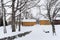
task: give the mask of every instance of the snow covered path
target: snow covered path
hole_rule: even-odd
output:
[[[20,38],[21,37],[14,39],[17,40],[60,40],[60,26],[59,28],[60,25],[56,25],[55,29],[56,27],[56,36],[53,36],[52,29],[51,25],[45,25],[39,26],[41,25],[36,25],[33,27],[31,27],[28,28],[27,26],[27,30],[29,30],[29,29],[30,28],[30,31],[31,30],[33,31],[29,34]],[[45,31],[49,31],[49,33],[45,33]]]

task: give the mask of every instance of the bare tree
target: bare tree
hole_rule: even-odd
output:
[[[58,10],[56,9],[55,8],[52,16],[51,13],[52,15],[51,10],[53,6],[57,7],[54,5],[57,5],[57,1],[59,0],[47,0],[46,9],[47,7],[47,14],[50,22],[52,26],[53,35],[54,34],[56,34],[55,30],[54,21],[53,23],[53,18],[55,15],[55,10]],[[53,11],[53,10],[52,9],[52,11]]]
[[[6,13],[4,6],[4,5],[3,1],[5,0],[1,0],[1,5],[2,9],[3,19],[4,31],[4,33],[7,33],[6,26],[5,25],[6,15],[5,11]]]
[[[27,19],[28,17],[28,15],[27,10],[37,5],[40,1],[41,0],[37,0],[39,1],[36,0],[37,1],[36,3],[32,4],[31,5],[31,1],[33,3],[35,0],[24,0],[20,0],[19,5],[21,5],[17,7],[16,11],[19,10],[20,14],[19,15],[20,19],[19,17],[19,30],[20,30],[21,18],[21,17],[22,12]],[[18,9],[18,7],[19,7],[19,8]]]
[[[55,4],[55,6],[52,17],[54,20],[54,16],[56,19],[56,15],[59,16],[57,14],[60,10],[60,2],[58,2],[56,6]]]
[[[19,20],[19,28],[20,28],[21,20],[21,15],[22,13],[25,14],[24,12],[26,12],[26,10],[27,10],[34,7],[35,6],[41,1],[39,0],[11,0],[13,1],[9,1],[5,3],[4,2],[4,7],[8,7],[11,8],[12,6],[12,15],[11,13],[12,19],[12,23],[11,21],[12,27],[12,32],[15,32],[15,20],[16,22],[15,18],[16,16],[15,16],[17,12],[18,11],[20,12],[18,13],[20,14],[16,15],[20,17]],[[8,4],[10,2],[12,2],[12,4],[10,5],[5,5]],[[36,1],[37,1],[37,2],[36,3]],[[16,4],[16,2],[17,2],[17,3]],[[20,29],[19,29],[19,30],[20,30]]]

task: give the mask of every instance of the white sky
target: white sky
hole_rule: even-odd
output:
[[[31,8],[31,12],[33,15],[33,17],[36,17],[37,16],[37,12],[38,14],[40,10],[38,9],[40,8],[35,7],[33,8]],[[43,6],[42,6],[40,7],[41,11],[42,14],[46,14],[47,12],[47,10],[44,10],[46,8]],[[46,0],[41,0],[39,4],[38,2],[38,5],[44,5],[46,2]],[[11,13],[11,8],[5,8],[7,9],[7,13]],[[5,3],[10,0],[4,0],[4,4]],[[11,5],[11,2],[10,2],[6,5]],[[43,8],[44,8],[44,9],[43,9]]]
[[[38,16],[37,15],[40,11],[39,8],[35,7],[33,8],[31,8],[31,12],[33,16],[34,17]],[[48,12],[46,11],[41,9],[43,8],[45,8],[43,6],[41,8],[40,7],[41,11],[42,14],[46,14]],[[45,0],[41,0],[39,4],[38,2],[38,5],[43,5],[45,4]],[[7,13],[11,13],[11,8],[6,7]],[[10,0],[4,0],[4,3],[8,2]],[[5,4],[7,5],[11,5],[11,2],[7,3],[9,4]],[[9,17],[8,15],[7,20]]]

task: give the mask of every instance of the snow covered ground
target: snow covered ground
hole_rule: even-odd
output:
[[[33,31],[29,34],[20,38],[21,37],[14,39],[17,40],[60,40],[60,25],[55,25],[56,27],[55,26],[56,30],[56,35],[54,36],[52,32],[52,28],[51,25],[35,25],[32,27],[23,27],[23,30],[32,30]],[[45,31],[49,31],[49,33],[45,33]],[[25,29],[25,28],[26,28],[27,29]]]
[[[22,26],[21,27],[21,31],[19,33],[18,28],[17,26],[16,32],[12,32],[11,29],[11,25],[10,25],[6,27],[7,31],[7,33],[5,35],[3,32],[3,27],[0,27],[0,38],[7,37],[7,36],[11,36],[21,33],[29,31],[33,31],[31,33],[25,36],[15,38],[14,40],[60,40],[60,25],[55,25],[56,27],[55,26],[56,30],[56,35],[53,35],[52,30],[52,29],[51,25],[39,25],[37,24],[33,26],[26,26],[28,27]],[[49,33],[44,33],[47,31],[49,31]]]

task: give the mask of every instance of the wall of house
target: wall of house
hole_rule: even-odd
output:
[[[36,22],[22,22],[22,25],[25,26],[31,26],[36,25]],[[39,23],[41,25],[51,25],[49,21],[50,20],[40,20]],[[54,20],[53,23],[54,21],[54,25],[60,25],[60,20]]]
[[[50,25],[50,24],[49,20],[41,20],[39,21],[40,25]]]

